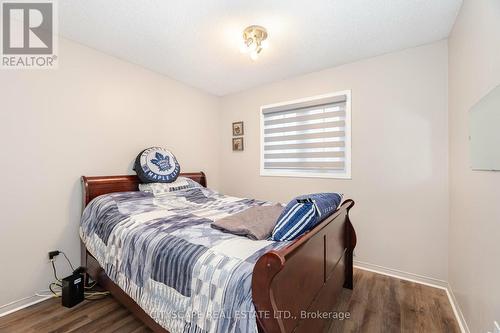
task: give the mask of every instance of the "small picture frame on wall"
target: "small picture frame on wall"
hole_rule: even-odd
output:
[[[243,137],[238,137],[240,138],[234,138],[232,139],[232,143],[233,151],[243,151],[244,149],[244,141]]]
[[[232,128],[233,136],[239,136],[244,135],[244,125],[243,121],[238,121],[240,122],[236,122],[232,123]]]

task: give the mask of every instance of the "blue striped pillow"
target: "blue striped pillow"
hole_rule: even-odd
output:
[[[272,233],[272,240],[279,241],[292,240],[300,236],[311,229],[334,212],[339,205],[342,199],[342,195],[337,193],[319,193],[307,195],[299,196],[290,201],[281,214],[276,224]]]

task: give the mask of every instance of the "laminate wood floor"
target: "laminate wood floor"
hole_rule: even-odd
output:
[[[460,331],[445,291],[438,289],[362,270],[355,270],[354,278],[355,286],[354,291],[344,290],[337,306],[338,311],[346,311],[350,313],[350,319],[332,321],[329,332],[349,332],[386,333],[393,332],[452,333]],[[51,299],[0,318],[0,333],[21,333],[28,332],[45,333],[81,332],[88,333],[94,332],[105,333],[115,332],[124,333],[152,332],[110,296],[102,300],[86,301],[71,309],[64,308],[60,304],[60,299]]]

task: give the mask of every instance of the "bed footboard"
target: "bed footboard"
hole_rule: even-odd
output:
[[[331,321],[316,317],[317,312],[326,313],[333,311],[342,287],[353,289],[353,274],[352,269],[353,253],[356,243],[356,235],[349,218],[349,211],[354,205],[354,201],[347,199],[335,213],[312,230],[283,249],[266,253],[257,262],[253,272],[252,289],[252,294],[257,313],[257,320],[261,331],[266,333],[285,332],[321,332],[329,325]]]

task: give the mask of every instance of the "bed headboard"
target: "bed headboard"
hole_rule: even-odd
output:
[[[83,208],[93,199],[98,196],[105,194],[117,192],[138,191],[138,186],[140,181],[136,175],[125,175],[121,176],[104,176],[90,177],[82,176],[83,192]],[[181,173],[180,176],[186,177],[191,179],[206,187],[206,176],[202,171],[197,173]]]

